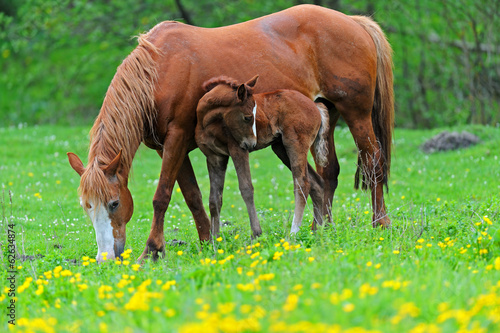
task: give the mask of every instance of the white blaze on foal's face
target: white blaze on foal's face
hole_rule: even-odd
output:
[[[253,109],[253,120],[254,120],[252,128],[255,137],[257,140],[256,123],[256,116],[257,108],[257,104],[255,101],[255,105]]]
[[[111,219],[107,210],[105,206],[101,203],[96,204],[90,200],[88,207],[84,207],[92,222],[95,230],[97,243],[98,247],[98,252],[96,258],[97,262],[103,261],[104,256],[107,259],[115,259],[114,246],[115,241],[113,234],[113,228],[111,224]],[[103,256],[103,252],[108,254]]]

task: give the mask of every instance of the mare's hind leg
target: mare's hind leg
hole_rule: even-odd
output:
[[[223,193],[223,189],[228,160],[228,156],[209,155],[211,156],[207,156],[207,164],[210,181],[210,189],[209,204],[211,220],[211,231],[213,238],[218,238],[220,231],[220,213],[222,205]]]
[[[240,148],[239,146],[233,145],[229,145],[228,148],[235,167],[238,179],[240,192],[246,204],[251,226],[252,234],[252,239],[262,234],[260,223],[259,223],[254,201],[254,189],[252,184],[249,163],[249,152]]]
[[[343,115],[349,127],[355,142],[358,148],[361,164],[361,168],[365,180],[371,191],[372,206],[373,210],[372,223],[374,227],[379,226],[388,227],[391,222],[387,215],[383,195],[383,162],[384,164],[383,156],[373,130],[371,117],[370,113],[355,113],[359,118],[353,117],[351,114]]]
[[[320,175],[316,172],[309,163],[307,165],[308,169],[308,173],[310,185],[310,192],[311,198],[313,202],[314,212],[314,219],[312,229],[315,230],[317,224],[322,225],[323,221],[323,196],[324,198],[323,190],[324,182]],[[280,143],[272,144],[272,148],[274,152],[287,167],[291,170],[290,160],[288,156],[284,146]]]

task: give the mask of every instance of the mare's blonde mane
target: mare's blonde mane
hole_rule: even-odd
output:
[[[99,114],[90,132],[90,146],[88,159],[89,163],[81,178],[80,191],[84,203],[91,199],[95,199],[106,202],[112,199],[107,178],[101,168],[107,165],[122,151],[121,160],[121,167],[130,170],[134,156],[144,136],[146,130],[154,131],[153,124],[157,110],[155,106],[154,91],[157,80],[156,62],[153,57],[159,54],[159,50],[147,39],[150,33],[138,37],[139,44],[117,69],[116,73],[109,86]]]

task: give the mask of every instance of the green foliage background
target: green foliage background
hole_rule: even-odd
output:
[[[164,20],[177,20],[201,26],[212,27],[236,23],[274,12],[301,3],[314,3],[336,9],[349,14],[372,14],[386,32],[394,49],[397,126],[428,128],[428,127],[475,123],[497,125],[500,120],[500,37],[500,1],[446,0],[438,1],[426,0],[411,2],[400,0],[329,0],[304,1],[290,0],[241,0],[235,1],[209,0],[141,0],[21,0],[15,2],[0,0],[0,126],[9,126],[23,123],[90,124],[98,112],[107,88],[118,65],[137,44],[133,37]]]

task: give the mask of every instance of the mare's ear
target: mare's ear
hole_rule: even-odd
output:
[[[222,119],[222,112],[219,110],[215,110],[211,112],[206,113],[202,121],[203,128],[207,127],[210,124]]]
[[[109,177],[112,177],[116,175],[120,165],[121,160],[122,150],[120,150],[120,151],[117,155],[103,170],[104,174]]]
[[[243,102],[246,98],[248,94],[248,93],[247,89],[246,84],[241,84],[237,89],[237,97],[239,101]]]
[[[82,162],[79,157],[76,154],[69,152],[67,154],[70,166],[81,176],[85,171],[85,168]]]
[[[259,75],[255,75],[254,77],[247,82],[245,84],[250,87],[253,88],[255,85],[259,77]]]

